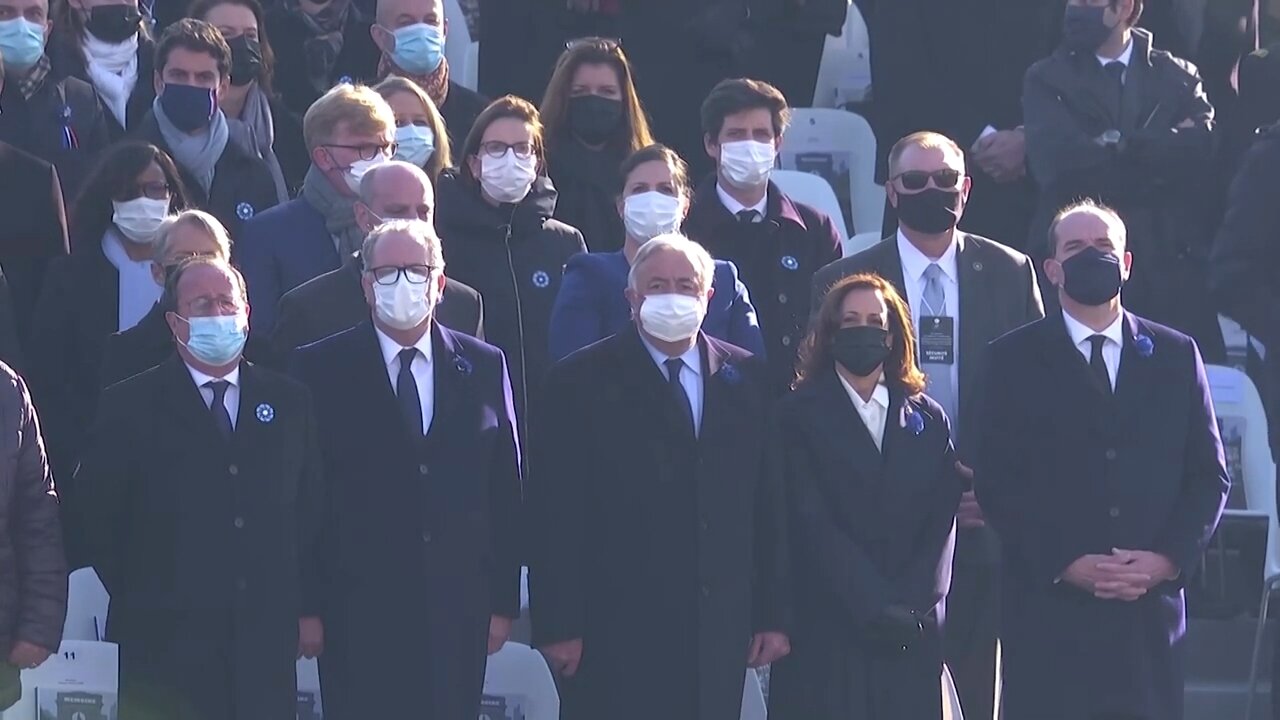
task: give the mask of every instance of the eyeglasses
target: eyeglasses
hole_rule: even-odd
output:
[[[593,47],[605,52],[614,52],[621,49],[621,40],[616,38],[608,38],[591,36],[568,40],[565,44],[565,50],[572,50],[582,47]]]
[[[355,151],[360,160],[370,161],[379,155],[389,157],[394,154],[398,146],[395,142],[387,143],[363,145],[352,145],[330,144],[324,146],[328,148],[340,148]]]
[[[187,304],[188,316],[195,317],[203,317],[224,314],[235,314],[243,310],[243,304],[239,299],[229,296],[221,296],[215,297],[205,296],[192,299]]]
[[[139,183],[134,186],[134,192],[136,193],[133,197],[145,197],[150,199],[159,200],[169,199],[171,195],[171,186],[166,182],[148,182],[146,183]]]
[[[903,189],[911,191],[924,190],[931,178],[935,187],[941,189],[952,189],[958,186],[963,176],[960,171],[948,168],[930,172],[922,171],[905,171],[892,178],[899,181]]]
[[[534,150],[531,142],[519,142],[514,144],[510,144],[499,141],[490,141],[481,143],[480,148],[481,152],[493,158],[502,158],[510,148],[517,157],[523,159],[527,159],[532,155]]]
[[[375,282],[380,285],[388,286],[396,284],[402,275],[410,284],[417,285],[426,284],[438,269],[433,266],[417,264],[404,266],[382,266],[373,268],[367,271],[373,276]]]

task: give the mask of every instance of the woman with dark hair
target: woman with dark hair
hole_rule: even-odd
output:
[[[99,389],[99,370],[105,339],[113,333],[132,327],[152,308],[163,290],[152,274],[153,242],[165,217],[187,207],[187,198],[174,162],[155,146],[137,142],[123,142],[105,151],[72,206],[70,218],[71,254],[50,265],[36,310],[30,352],[32,389],[40,405],[49,454],[60,483],[65,483],[77,461],[81,437],[91,419]]]
[[[630,308],[624,294],[632,261],[642,245],[657,236],[678,233],[688,209],[691,192],[685,162],[668,147],[653,144],[629,156],[621,167],[622,182],[614,212],[622,217],[626,236],[621,250],[614,252],[593,252],[574,256],[569,262],[552,312],[548,347],[553,361],[627,328],[632,321]],[[762,356],[765,344],[745,285],[738,279],[736,267],[731,262],[716,260],[712,291],[702,328],[707,334]]]
[[[519,420],[522,443],[526,438],[529,396],[540,383],[549,364],[547,342],[550,317],[566,263],[575,254],[587,251],[579,231],[553,219],[557,193],[545,175],[543,131],[537,109],[525,100],[508,95],[493,102],[479,115],[462,149],[459,170],[442,172],[437,183],[436,221],[449,276],[477,290],[485,300],[485,339],[505,351]]]
[[[299,187],[309,164],[308,155],[303,141],[301,123],[283,105],[273,88],[275,57],[263,22],[264,12],[258,0],[197,0],[190,9],[189,16],[210,23],[221,32],[231,51],[231,82],[226,91],[218,94],[218,103],[227,119],[231,140],[266,162],[274,180],[282,202],[290,198],[293,190]]]
[[[942,716],[941,677],[943,661],[940,630],[941,612],[950,581],[955,515],[962,489],[952,445],[949,422],[940,406],[922,393],[926,380],[918,367],[909,307],[888,281],[872,274],[848,277],[829,290],[800,349],[795,391],[779,403],[779,423],[789,497],[794,611],[790,655],[772,666],[769,713],[771,720],[861,718],[868,720],[939,720]]]
[[[545,124],[549,173],[558,191],[556,218],[580,229],[589,248],[594,252],[619,250],[623,228],[615,208],[619,166],[629,155],[654,143],[648,123],[634,84],[626,56],[616,41],[599,38],[587,38],[572,42],[559,59],[546,91],[540,111]]]
[[[136,0],[64,0],[51,3],[52,28],[46,48],[54,77],[75,77],[90,83],[96,91],[105,109],[108,132],[112,140],[119,140],[148,112],[155,97],[153,78],[155,46]]]
[[[395,116],[396,126],[396,148],[394,159],[410,163],[422,168],[434,183],[442,170],[453,166],[452,150],[447,127],[443,118],[435,104],[427,93],[411,79],[391,75],[372,88],[390,105]]]

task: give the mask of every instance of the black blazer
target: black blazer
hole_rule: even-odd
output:
[[[241,363],[239,408],[231,441],[222,439],[185,363],[176,358],[107,390],[77,480],[85,492],[69,508],[88,530],[93,565],[111,597],[106,637],[120,645],[121,703],[134,717],[229,717],[244,711],[256,717],[288,717],[296,708],[295,667],[299,618],[317,613],[316,545],[323,507],[319,449],[309,392],[296,381],[246,362]]]
[[[0,116],[0,141],[15,145],[52,164],[57,168],[64,195],[69,200],[73,200],[99,155],[111,142],[105,115],[110,114],[101,106],[97,93],[90,84],[75,77],[58,79],[51,73],[30,98],[23,98],[17,78],[11,78],[0,91],[0,102],[5,110]],[[69,145],[65,135],[68,131],[73,139]]]
[[[771,408],[773,394],[763,362],[740,349],[701,334],[703,395],[700,435],[695,439],[683,424],[665,378],[633,326],[568,356],[550,369],[534,427],[530,504],[539,537],[529,568],[535,644],[542,645],[581,637],[586,649],[580,669],[564,694],[563,718],[729,718],[738,716],[746,660],[742,643],[755,632],[787,630],[785,506]],[[641,670],[661,693],[626,693]]]
[[[154,86],[155,43],[152,38],[140,35],[137,54],[137,81],[126,105],[125,111],[127,128],[132,129],[149,113],[156,96]],[[50,59],[52,75],[59,78],[73,77],[92,85],[86,67],[86,60],[78,38],[70,38],[61,26],[55,25],[50,37],[46,53]],[[126,129],[104,105],[102,111],[109,138],[113,142],[125,137]]]
[[[276,324],[270,340],[278,358],[285,359],[296,348],[318,341],[370,320],[370,310],[361,285],[361,262],[359,253],[354,253],[341,267],[319,276],[285,293],[278,304]],[[483,302],[479,292],[460,282],[447,277],[444,293],[435,311],[436,320],[449,329],[483,340]]]
[[[478,340],[433,324],[434,416],[426,437],[413,438],[406,432],[372,323],[367,322],[296,351],[293,370],[313,391],[332,511],[324,541],[323,572],[328,581],[321,602],[327,645],[320,664],[326,717],[338,720],[422,716],[459,719],[477,711],[484,672],[490,616],[518,617],[522,535],[520,462],[511,389],[502,352]],[[412,688],[423,692],[384,692],[389,687]]]
[[[274,3],[264,17],[276,57],[290,60],[276,64],[273,81],[288,109],[299,117],[305,116],[306,110],[324,93],[313,86],[309,76],[305,41],[310,35],[305,23],[282,3]],[[342,82],[372,84],[376,79],[381,52],[373,41],[370,31],[371,22],[353,5],[343,31],[343,44],[328,79],[331,86]]]
[[[942,621],[944,602],[950,585],[955,513],[961,493],[947,419],[939,406],[925,395],[906,397],[892,388],[882,444],[879,450],[834,370],[829,368],[780,401],[779,418],[789,500],[795,615],[791,655],[774,664],[770,696],[770,717],[787,719],[852,717],[941,718]],[[872,622],[891,604],[915,610],[925,623],[925,635],[906,649],[881,646],[870,631]]]
[[[1062,316],[1056,313],[992,343],[979,418],[975,471],[977,497],[1003,545],[1001,639],[1004,661],[1003,700],[1006,716],[1066,720],[1112,714],[1178,720],[1182,717],[1183,683],[1178,647],[1185,629],[1184,589],[1214,531],[1228,491],[1229,481],[1204,368],[1195,344],[1185,335],[1125,312],[1123,347],[1114,397],[1097,385],[1082,354],[1072,343]],[[1158,585],[1134,603],[1102,600],[1057,579],[1073,561],[1087,554],[1109,554],[1113,548],[1148,550],[1167,556],[1182,573],[1176,580]]]

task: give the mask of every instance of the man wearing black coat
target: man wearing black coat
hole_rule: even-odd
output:
[[[1002,592],[1003,716],[1011,720],[1098,720],[1102,719],[1181,720],[1184,694],[1181,647],[1186,625],[1184,591],[1215,529],[1230,486],[1204,366],[1193,339],[1122,309],[1120,292],[1132,265],[1122,220],[1112,210],[1088,202],[1061,210],[1052,222],[1053,256],[1045,262],[1045,273],[1058,291],[1062,310],[993,342],[980,399],[975,477],[978,499],[999,536],[1003,553]]]
[[[748,78],[721,81],[706,99],[701,110],[705,152],[717,161],[717,173],[697,187],[683,230],[716,258],[734,262],[757,307],[773,384],[780,393],[794,378],[795,356],[809,320],[811,283],[814,272],[840,257],[842,240],[830,218],[818,210],[790,198],[768,179],[790,115],[786,100],[774,87]]]
[[[313,390],[333,513],[324,540],[323,574],[327,581],[321,603],[327,642],[320,664],[325,716],[334,720],[412,717],[434,720],[456,720],[478,712],[487,655],[501,648],[519,611],[521,532],[521,473],[511,388],[501,350],[435,323],[431,314],[444,288],[444,262],[434,230],[422,220],[397,221],[383,224],[365,240],[362,286],[374,317],[369,321],[294,352],[294,372]]]
[[[47,268],[53,259],[69,253],[66,215],[63,197],[56,170],[52,165],[9,144],[0,142],[0,215],[6,219],[0,226],[0,264],[9,287],[19,343],[24,345],[30,340],[31,326]]]
[[[380,53],[371,35],[372,20],[350,0],[330,0],[314,3],[302,3],[297,0],[284,0],[271,4],[267,11],[265,21],[276,57],[292,59],[276,66],[273,85],[278,88],[289,110],[301,118],[311,105],[333,86],[342,83],[370,83],[376,78]]]
[[[324,637],[318,619],[317,540],[323,513],[320,455],[310,395],[299,383],[241,359],[249,315],[242,277],[222,260],[198,256],[168,275],[163,302],[178,356],[105,391],[95,429],[76,478],[82,497],[68,509],[90,529],[92,563],[111,598],[106,638],[119,645],[121,716],[172,720],[293,717],[296,706],[296,657],[317,655]]]
[[[1029,164],[1040,191],[1028,252],[1040,260],[1050,255],[1045,232],[1058,208],[1081,197],[1091,197],[1116,209],[1127,224],[1130,246],[1144,268],[1125,289],[1125,303],[1137,312],[1195,337],[1208,361],[1222,361],[1225,351],[1215,309],[1203,301],[1206,291],[1203,271],[1214,220],[1205,196],[1205,179],[1214,176],[1211,155],[1214,115],[1193,65],[1154,47],[1151,33],[1133,27],[1142,11],[1142,0],[1117,0],[1109,6],[1088,6],[1085,0],[1071,0],[1066,9],[1062,47],[1027,71],[1023,100]]]
[[[696,244],[677,236],[663,236],[643,245],[632,262],[626,295],[639,324],[568,356],[550,369],[534,434],[530,501],[535,552],[529,563],[534,641],[562,679],[562,717],[566,719],[738,718],[745,669],[771,663],[790,652],[787,634],[785,502],[771,413],[774,390],[763,362],[700,331],[713,275],[713,259]],[[635,692],[640,677],[654,690]]]

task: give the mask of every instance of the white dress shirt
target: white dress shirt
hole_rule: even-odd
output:
[[[887,386],[882,382],[877,385],[870,400],[864,401],[861,396],[856,390],[838,371],[837,376],[874,441],[877,449],[882,449],[883,440],[890,402]]]
[[[1110,379],[1112,392],[1116,387],[1123,344],[1123,310],[1106,329],[1099,333],[1079,322],[1064,310],[1063,314],[1067,329],[1074,345],[1088,363],[1091,359],[1092,349],[1090,338],[1094,335],[1100,334],[1107,338],[1103,345],[1102,354]]]
[[[700,346],[696,343],[691,349],[678,358],[684,362],[679,375],[680,382],[688,398],[692,412],[695,435],[700,433],[701,420],[703,405],[703,387],[701,353]],[[642,342],[661,372],[664,381],[668,381],[668,374],[665,362],[672,358],[652,345],[645,336],[641,335]]]
[[[227,381],[229,385],[224,395],[223,402],[230,419],[233,431],[237,425],[240,396],[239,378],[240,370],[238,363],[226,376],[220,378],[207,375],[188,364],[185,364],[200,393],[207,408],[211,409],[215,395],[212,387],[206,387],[206,383],[221,381]]]
[[[434,413],[434,378],[432,370],[432,333],[429,331],[424,333],[414,346],[419,352],[411,364],[410,370],[416,384],[422,415],[422,426],[424,434],[429,432]],[[375,331],[383,357],[392,390],[395,392],[400,369],[400,360],[399,353],[406,348],[390,338],[375,326]]]
[[[736,217],[738,213],[744,210],[753,210],[757,212],[757,217],[753,222],[762,222],[766,216],[766,212],[768,193],[766,192],[758,203],[750,207],[745,206],[734,198],[717,182],[716,188],[717,194],[721,202],[728,211]]]
[[[962,246],[963,238],[959,231],[955,233],[953,241],[936,261],[923,254],[899,230],[897,234],[897,244],[906,290],[907,300],[918,338],[920,317],[927,315],[943,316],[953,318],[954,344],[953,353],[956,361],[950,367],[951,385],[955,392],[956,413],[959,414],[959,341],[961,331],[959,310],[960,296],[957,254]],[[922,299],[925,283],[924,274],[930,264],[937,262],[943,273],[942,281],[945,295],[945,308],[925,308]],[[956,418],[951,418],[954,428]]]
[[[1130,64],[1133,50],[1133,43],[1132,37],[1123,52],[1117,58],[1107,58],[1100,55],[1096,55],[1097,60],[1104,67],[1111,62],[1120,62],[1125,66],[1125,70],[1121,77],[1123,83],[1127,78],[1127,70]]]
[[[119,279],[118,286],[118,331],[123,331],[133,327],[148,313],[160,298],[162,289],[155,281],[151,271],[152,259],[137,261],[129,257],[121,239],[114,230],[108,230],[102,239],[102,246],[105,257],[117,270]]]

